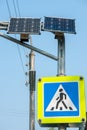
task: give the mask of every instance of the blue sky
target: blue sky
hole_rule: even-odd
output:
[[[44,16],[48,16],[59,17],[67,18],[76,19],[76,30],[77,34],[76,35],[70,34],[65,34],[66,41],[65,46],[66,44],[66,75],[80,75],[84,76],[85,80],[86,94],[87,92],[87,55],[86,57],[87,49],[87,17],[86,18],[87,10],[87,1],[85,0],[50,0],[18,0],[21,17],[39,17],[43,19]],[[25,86],[26,77],[24,74],[21,61],[20,58],[17,45],[7,40],[0,37],[0,129],[4,130],[6,129],[20,130],[18,129],[24,130],[24,129],[28,130],[28,119],[29,111],[28,113],[29,107],[29,91],[28,87]],[[55,76],[57,73],[57,65],[56,61],[53,60],[41,55],[37,53],[35,53],[35,69],[37,74],[36,81],[37,81],[39,77],[48,76]],[[54,35],[48,32],[41,32],[41,36],[32,36],[33,41],[33,45],[50,53],[54,55],[57,55],[57,42],[54,38]],[[0,21],[9,21],[9,14],[8,9],[6,4],[6,0],[0,0]],[[25,54],[30,52],[30,50],[26,49],[22,48],[24,47],[19,46],[24,67],[25,71],[25,72],[29,70],[25,66],[26,62],[28,62],[28,60],[25,56]],[[11,14],[11,17],[16,17],[15,10],[14,12],[13,0],[8,0],[9,5]],[[16,5],[17,14],[18,18],[19,16],[17,8],[17,2],[18,1],[14,0]],[[36,121],[36,127],[37,129],[41,129],[38,124]],[[19,38],[18,34],[15,38]],[[7,32],[5,31],[0,31],[5,33]],[[11,36],[15,37],[14,35]],[[87,100],[86,103],[87,105]]]

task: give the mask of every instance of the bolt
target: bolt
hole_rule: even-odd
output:
[[[86,121],[84,120],[86,119],[82,118],[82,122]]]
[[[38,122],[40,125],[42,120],[40,119],[39,119]]]
[[[41,82],[41,78],[40,77],[38,81]]]
[[[83,80],[83,77],[80,77],[80,80]]]

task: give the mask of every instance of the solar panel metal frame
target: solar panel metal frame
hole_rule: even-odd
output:
[[[11,34],[29,34],[34,35],[32,34],[36,35],[37,33],[37,35],[40,34],[41,28],[40,21],[42,20],[39,18],[11,18],[10,21],[8,28],[8,33]]]
[[[70,34],[76,34],[76,31],[75,31],[75,19],[56,18],[56,17],[44,17],[43,29],[42,30],[44,30],[44,31],[49,31],[49,32],[57,33],[58,31],[59,33],[70,33]],[[73,27],[73,31],[69,31],[70,28],[68,28],[68,26],[70,26],[70,25],[67,25],[67,27],[68,29],[67,30],[62,30],[61,28],[59,29],[46,28],[45,25],[46,24],[46,18],[49,18],[51,20],[52,19],[54,20],[55,19],[55,20],[59,20],[64,22],[64,21],[72,21],[73,22],[73,26],[72,27]],[[52,24],[54,24],[54,23],[52,23],[50,24],[51,21],[49,22],[50,26],[52,26]],[[58,24],[58,23],[57,23]],[[65,24],[65,23],[64,23]],[[64,25],[65,26],[65,25]]]

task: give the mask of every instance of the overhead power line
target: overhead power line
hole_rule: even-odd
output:
[[[11,14],[10,7],[8,1],[9,0],[6,0],[7,7],[8,9],[10,19],[11,18]]]
[[[17,17],[17,12],[16,8],[15,1],[13,0],[13,4],[16,17]]]
[[[13,0],[13,4],[16,17],[19,16],[20,17],[21,16],[20,13],[19,4],[18,0],[16,0],[16,3],[15,0]],[[17,44],[17,48],[18,50],[19,56],[21,63],[24,74],[25,76],[25,71],[23,62],[21,53],[20,48],[19,44],[18,46]],[[18,10],[18,11],[17,12],[17,10]],[[15,36],[16,38],[16,35]]]
[[[21,17],[19,5],[19,1],[17,0],[16,0],[17,4],[18,11],[19,17]]]
[[[16,18],[17,17],[19,17],[17,16],[21,17],[19,5],[19,1],[18,0],[14,1],[16,0],[13,0],[13,6]],[[19,45],[17,45],[18,52],[21,63],[24,75],[25,75],[25,71],[23,62],[21,53]],[[6,3],[9,15],[10,19],[12,17],[12,13],[10,8],[10,4],[9,4],[8,0],[6,0]],[[16,38],[16,35],[15,36]],[[24,52],[25,54],[25,51]]]
[[[16,1],[14,0],[13,1],[14,10],[17,18],[17,16],[21,17],[19,6],[19,1],[17,0]]]
[[[23,62],[20,50],[18,43],[17,45],[18,51],[21,62],[22,68],[25,75],[25,72]]]

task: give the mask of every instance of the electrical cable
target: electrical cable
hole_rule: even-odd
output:
[[[20,50],[19,45],[17,43],[17,47],[19,55],[21,61],[22,67],[24,74],[25,76],[25,72],[23,62]]]
[[[25,75],[25,71],[22,58],[21,53],[19,46],[20,45],[17,45],[17,49],[18,49],[19,56],[21,63],[24,75]],[[18,14],[17,16],[16,4],[15,1],[13,0],[13,4],[16,17],[19,15],[20,17],[20,12],[18,0],[16,2],[17,2]],[[12,17],[10,7],[8,1],[9,0],[6,0],[7,7],[8,9],[9,17],[11,18]],[[15,36],[16,38],[16,35]]]
[[[19,5],[19,0],[16,0],[16,4],[14,5],[17,5],[18,15],[20,18],[21,16]],[[26,55],[25,53],[25,49],[27,49],[23,47],[24,54]],[[17,11],[16,10],[16,12],[17,12]]]
[[[16,3],[18,12],[18,16],[21,17],[21,15],[19,6],[19,2],[20,1],[16,0]],[[26,55],[26,51],[27,49],[23,47],[24,54]],[[23,65],[23,60],[22,62],[22,67]],[[22,61],[22,56],[21,59]],[[15,8],[16,8],[16,7],[15,6]],[[16,12],[17,12],[17,11],[16,10]],[[19,49],[20,49],[20,48],[19,47]],[[23,68],[23,70],[24,70],[24,69]]]
[[[18,0],[16,2],[17,2],[17,6],[14,0],[13,0],[13,4],[16,17],[19,15],[20,16],[21,16],[19,6]],[[7,112],[7,114],[10,114],[7,116],[13,116],[13,114],[16,116],[23,117],[21,116],[25,117],[24,116],[28,115],[27,112],[19,112],[21,113],[17,112],[9,112],[11,113]],[[20,47],[17,43],[17,47],[19,56],[21,63],[24,74],[25,80],[26,80],[25,72],[22,58],[20,48]],[[12,16],[11,14],[12,14],[9,3],[8,4],[8,0],[6,0],[7,7],[10,19]],[[18,13],[17,15],[17,10],[18,9]],[[23,48],[25,49],[24,46]],[[16,38],[16,35],[15,36]],[[5,113],[5,115],[6,115],[6,114]],[[17,7],[17,8],[16,8],[16,7]],[[25,114],[26,114],[26,115],[25,115]]]
[[[13,0],[13,4],[16,17],[19,16],[20,18],[20,12],[18,0],[16,2],[16,4],[14,0]],[[22,58],[20,48],[18,44],[17,47],[20,59],[22,67],[24,74],[25,76],[25,71]],[[17,13],[17,9],[18,7],[18,16]],[[17,4],[17,8],[16,7]],[[16,35],[15,36],[16,38]]]
[[[17,16],[17,12],[16,8],[15,1],[13,0],[14,12],[15,10],[16,18]]]
[[[6,0],[7,7],[8,9],[10,19],[11,17],[11,13],[9,5],[8,0]]]
[[[20,18],[21,16],[19,6],[19,2],[20,1],[16,0],[17,4],[18,12]]]
[[[16,0],[18,12],[19,17],[21,17],[21,15],[19,5],[19,0]],[[23,47],[24,54],[26,55],[26,52],[25,52],[27,49]]]

